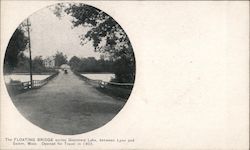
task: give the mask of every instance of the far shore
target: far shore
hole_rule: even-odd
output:
[[[115,73],[109,72],[78,72],[81,74],[113,74]]]
[[[6,75],[30,75],[30,73],[5,73],[7,74],[3,74]],[[54,73],[55,72],[48,72],[44,73],[32,73],[32,75],[50,75]]]
[[[78,72],[81,74],[113,74],[115,73],[109,72]],[[30,75],[30,73],[28,72],[17,72],[19,73],[16,72],[12,73],[7,73],[3,75]],[[38,73],[34,73],[33,71],[32,75],[50,75],[54,73],[55,72],[50,72]]]

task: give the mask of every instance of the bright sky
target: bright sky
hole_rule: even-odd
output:
[[[83,57],[93,57],[100,58],[100,53],[95,52],[91,42],[88,43],[83,46],[80,45],[80,40],[79,36],[84,34],[88,31],[85,27],[72,28],[72,23],[69,21],[72,19],[71,16],[65,16],[60,19],[55,16],[52,11],[46,8],[37,12],[30,16],[31,30],[30,34],[31,38],[31,43],[32,57],[39,56],[43,56],[43,58],[54,55],[57,50],[67,55],[69,60],[72,56]]]

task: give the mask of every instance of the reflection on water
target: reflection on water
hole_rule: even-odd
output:
[[[102,80],[108,82],[113,78],[115,78],[115,74],[109,73],[104,74],[106,73],[102,74],[81,74],[84,76],[90,79],[97,80]]]
[[[18,80],[22,82],[30,81],[30,75],[20,75],[13,74],[9,75],[5,75],[4,77],[5,81],[5,83],[10,83],[11,78],[13,80]],[[32,78],[33,76],[33,80],[42,80],[50,76],[51,75],[33,75]]]

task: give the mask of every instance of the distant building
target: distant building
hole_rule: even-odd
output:
[[[55,58],[53,57],[49,57],[45,59],[44,60],[44,64],[46,68],[54,68],[55,66]]]

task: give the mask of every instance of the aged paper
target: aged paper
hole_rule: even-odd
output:
[[[16,108],[8,94],[3,76],[3,61],[8,43],[13,33],[19,24],[33,13],[45,7],[58,3],[58,1],[9,1],[1,1],[1,135],[0,149],[249,149],[249,143],[249,11],[249,1],[180,1],[176,2],[171,1],[84,1],[83,3],[93,6],[105,12],[111,16],[120,24],[127,34],[133,47],[136,63],[136,75],[134,87],[128,101],[118,114],[109,122],[103,126],[89,132],[73,135],[67,135],[57,134],[44,130],[27,120]]]

